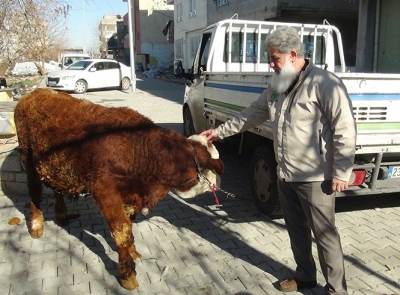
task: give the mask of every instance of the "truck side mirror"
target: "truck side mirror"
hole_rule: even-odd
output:
[[[184,77],[190,81],[192,84],[193,82],[193,81],[196,77],[194,76],[197,76],[193,73],[194,67],[195,66],[192,66],[190,72],[191,73],[184,73],[183,77]]]

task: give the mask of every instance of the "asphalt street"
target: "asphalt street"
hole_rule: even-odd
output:
[[[186,295],[242,295],[283,294],[277,288],[277,282],[292,275],[295,267],[283,218],[270,219],[260,214],[252,202],[248,180],[248,174],[251,155],[247,153],[237,155],[239,143],[237,139],[230,139],[225,142],[216,144],[225,165],[221,186],[225,191],[235,194],[234,198],[218,192],[220,206],[216,206],[213,195],[208,193],[184,201],[171,192],[146,217],[139,215],[133,226],[136,249],[143,256],[135,262],[139,287],[136,291],[127,291],[120,286],[117,268],[118,256],[115,245],[108,228],[90,196],[66,204],[70,213],[78,213],[80,217],[71,221],[68,226],[60,227],[54,223],[53,198],[44,198],[42,206],[45,217],[45,233],[42,238],[33,240],[26,229],[29,212],[25,205],[29,200],[27,196],[0,196],[0,295],[40,294],[71,295],[93,294],[100,295],[123,294],[158,295],[163,294]],[[362,197],[338,198],[336,221],[342,240],[349,293],[363,295],[400,294],[400,194]],[[82,95],[72,95],[107,106],[127,106],[145,115],[161,126],[182,132],[182,121],[181,106],[183,100],[184,86],[182,82],[138,77],[136,93],[127,93],[116,90],[92,91]],[[318,287],[290,294],[323,294],[324,281],[322,273],[318,271]],[[23,220],[19,225],[9,225],[8,221],[16,216]],[[317,251],[314,244],[314,256],[318,265]]]

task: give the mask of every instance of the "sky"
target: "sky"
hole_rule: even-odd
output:
[[[86,50],[89,51],[92,49],[98,49],[97,46],[99,38],[97,28],[99,23],[105,14],[121,15],[122,16],[128,12],[128,3],[121,0],[66,0],[65,2],[72,7],[69,12],[66,25],[67,25],[68,37],[70,41],[69,45],[73,48],[83,48],[86,42]]]

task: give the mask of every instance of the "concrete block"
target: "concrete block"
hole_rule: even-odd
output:
[[[15,173],[14,176],[16,182],[25,183],[27,183],[27,174],[24,172],[20,172],[22,173]]]
[[[6,171],[21,172],[22,170],[21,163],[19,155],[9,155],[6,157],[0,158],[0,166],[2,171]]]
[[[10,172],[8,172],[4,171],[6,172],[1,172],[0,175],[0,180],[3,181],[7,182],[14,181],[15,181],[15,174]]]
[[[63,285],[59,287],[58,291],[58,295],[62,295],[81,294],[90,294],[89,284],[87,281],[86,283],[77,285]]]

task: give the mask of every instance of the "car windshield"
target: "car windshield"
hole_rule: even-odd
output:
[[[91,63],[92,65],[92,61],[85,60],[81,60],[71,64],[68,68],[68,70],[85,70]]]

